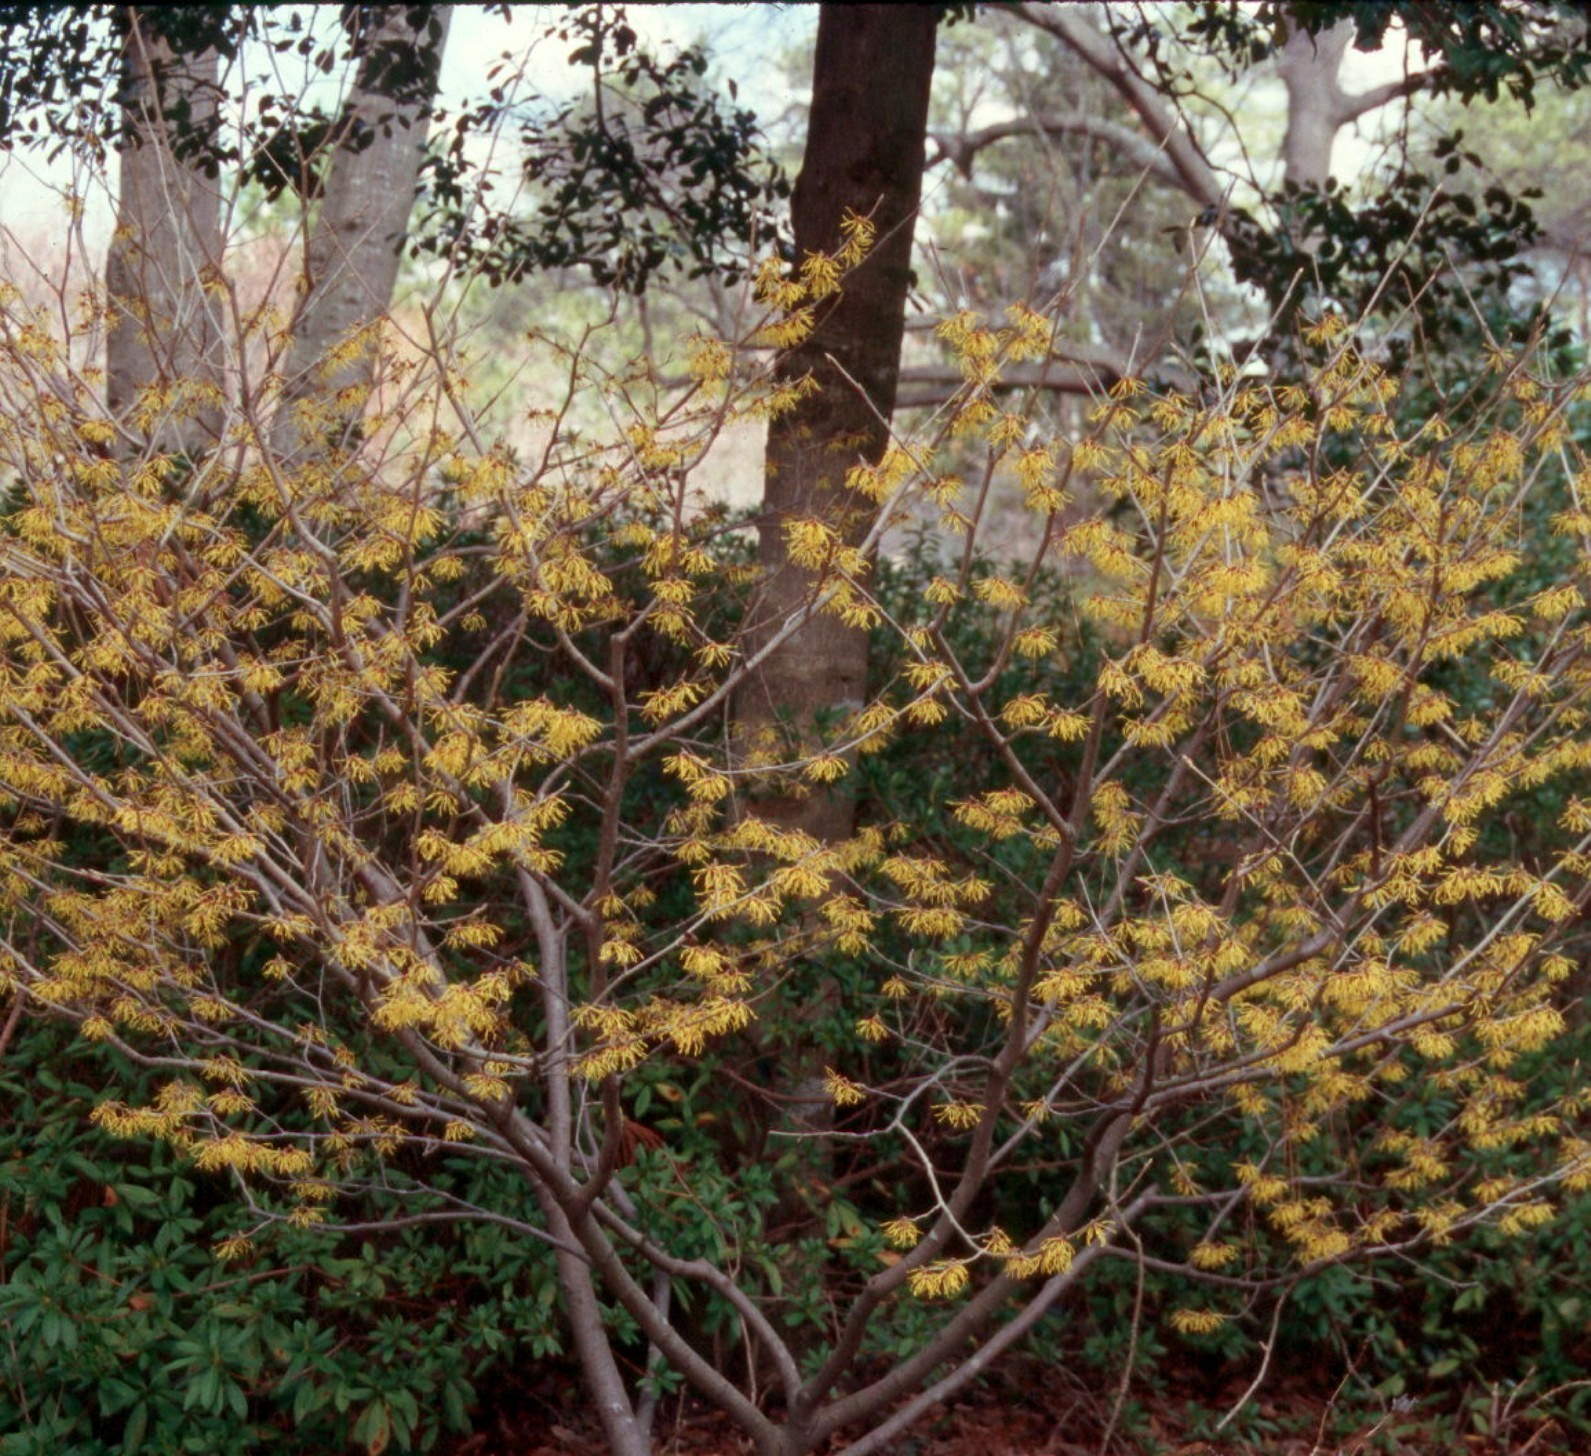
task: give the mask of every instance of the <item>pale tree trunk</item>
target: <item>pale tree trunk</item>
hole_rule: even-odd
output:
[[[1227,189],[1180,112],[1148,82],[1115,38],[1093,24],[1083,6],[1017,3],[1007,12],[1059,38],[1115,89],[1139,119],[1160,162],[1153,163],[1128,149],[1132,165],[1173,179],[1202,210],[1201,222],[1219,228],[1237,253],[1247,249],[1253,241],[1239,224],[1242,217],[1227,206]],[[1412,71],[1397,79],[1351,94],[1342,89],[1339,72],[1355,28],[1351,18],[1311,33],[1289,6],[1284,16],[1291,29],[1275,64],[1288,93],[1289,121],[1283,148],[1284,182],[1308,188],[1322,187],[1329,178],[1333,142],[1343,126],[1419,88],[1428,73]]]
[[[1296,247],[1305,258],[1313,258],[1322,238],[1300,215],[1293,198],[1294,189],[1317,192],[1325,188],[1332,176],[1331,161],[1335,140],[1343,127],[1406,91],[1408,83],[1394,83],[1356,94],[1345,92],[1340,79],[1341,66],[1355,32],[1354,21],[1347,19],[1313,33],[1296,23],[1277,57],[1277,70],[1288,96],[1288,122],[1282,148],[1284,192],[1278,209]]]
[[[356,8],[354,45],[360,57],[354,82],[334,132],[321,202],[306,249],[304,272],[282,369],[283,392],[272,432],[278,457],[290,463],[356,439],[377,361],[372,341],[353,347],[355,336],[382,317],[390,306],[417,189],[450,14],[450,7],[389,5]]]
[[[1354,94],[1344,90],[1340,75],[1343,61],[1354,35],[1354,22],[1348,18],[1313,34],[1297,23],[1277,58],[1278,73],[1288,91],[1288,125],[1283,144],[1284,182],[1306,187],[1323,187],[1331,175],[1331,156],[1335,139],[1342,127],[1416,90],[1426,77],[1424,72],[1410,71],[1398,78]]]
[[[220,378],[219,331],[213,310],[222,257],[221,206],[213,153],[217,111],[219,63],[215,50],[178,56],[136,6],[122,11],[124,64],[117,223],[106,261],[105,277],[110,313],[106,350],[106,402],[123,429],[123,452],[136,453],[149,448],[194,456],[215,444],[222,419],[215,387]]]
[[[1302,27],[1295,28],[1277,58],[1277,68],[1288,94],[1288,122],[1283,144],[1284,183],[1313,188],[1322,188],[1330,177],[1333,144],[1340,127],[1356,113],[1346,111],[1345,104],[1351,99],[1343,92],[1338,75],[1355,27],[1349,20],[1312,34]]]
[[[557,1257],[559,1283],[564,1296],[572,1340],[585,1385],[608,1445],[609,1456],[649,1456],[651,1444],[646,1428],[637,1415],[624,1382],[603,1315],[590,1262],[578,1252],[574,1233],[565,1210],[551,1196],[541,1201],[551,1235],[560,1242]]]

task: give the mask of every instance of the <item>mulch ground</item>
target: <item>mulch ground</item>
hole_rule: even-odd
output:
[[[890,1448],[889,1456],[1580,1456],[1591,1449],[1587,1436],[1566,1431],[1554,1421],[1510,1406],[1500,1393],[1477,1393],[1377,1412],[1348,1407],[1337,1392],[1312,1389],[1309,1371],[1271,1381],[1219,1434],[1213,1426],[1243,1391],[1240,1383],[1221,1390],[1179,1388],[1175,1376],[1153,1392],[1134,1390],[1120,1403],[1114,1391],[1092,1389],[1069,1371],[1030,1362],[962,1398],[935,1408]],[[526,1379],[497,1383],[472,1435],[443,1443],[441,1456],[608,1456],[599,1426],[572,1371],[544,1369]],[[689,1399],[662,1403],[653,1429],[657,1456],[755,1456],[754,1449],[728,1418]]]

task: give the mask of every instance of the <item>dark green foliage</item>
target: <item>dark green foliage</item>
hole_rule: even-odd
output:
[[[1378,315],[1408,333],[1411,320],[1426,347],[1444,352],[1467,327],[1475,294],[1504,298],[1511,283],[1531,271],[1521,256],[1539,234],[1526,197],[1515,197],[1498,185],[1486,186],[1479,200],[1465,191],[1447,192],[1437,178],[1408,167],[1385,181],[1369,198],[1355,202],[1331,180],[1321,189],[1289,188],[1272,200],[1288,224],[1272,231],[1244,220],[1237,226],[1233,270],[1238,281],[1261,286],[1270,301],[1278,327],[1285,332],[1302,316],[1318,316],[1324,303],[1355,319]],[[1462,134],[1438,142],[1434,155],[1450,175],[1465,161],[1478,168],[1481,159],[1460,149]],[[1401,375],[1408,360],[1406,349],[1387,360],[1390,370]],[[1455,270],[1455,259],[1469,266]]]
[[[788,183],[763,150],[754,113],[723,104],[705,80],[707,57],[696,48],[662,59],[641,48],[622,11],[593,5],[572,13],[556,34],[574,45],[568,63],[591,73],[591,97],[547,116],[535,114],[517,121],[532,205],[528,213],[481,206],[467,149],[470,140],[522,115],[497,86],[490,100],[459,118],[450,144],[429,163],[427,187],[431,208],[418,229],[419,247],[461,259],[494,285],[516,282],[533,271],[584,268],[597,284],[640,294],[654,276],[670,272],[693,278],[716,272],[733,281],[756,248],[766,249],[777,237],[776,205],[788,195]]]
[[[1269,0],[1247,5],[1234,0],[1201,0],[1187,24],[1178,23],[1177,37],[1223,60],[1235,74],[1271,57],[1298,26],[1314,34],[1349,20],[1354,24],[1354,44],[1360,51],[1378,51],[1396,26],[1425,54],[1427,75],[1423,85],[1433,94],[1496,101],[1504,91],[1531,105],[1538,80],[1573,89],[1591,79],[1591,50],[1587,49],[1584,7],[1561,0],[1529,0],[1523,4],[1499,0],[1465,0],[1437,5],[1418,0]],[[1141,19],[1129,34],[1155,52],[1165,37],[1151,19]]]
[[[233,1185],[191,1170],[162,1145],[120,1143],[90,1127],[87,1119],[100,1085],[137,1076],[114,1053],[75,1042],[65,1027],[33,1023],[7,1049],[0,1090],[9,1117],[0,1141],[0,1448],[4,1456],[210,1456],[223,1451],[326,1452],[356,1441],[370,1450],[428,1451],[445,1431],[468,1432],[482,1384],[498,1369],[558,1353],[556,1298],[546,1248],[492,1224],[399,1227],[416,1209],[396,1191],[362,1209],[393,1227],[358,1238],[320,1230],[279,1229],[253,1257],[224,1262],[214,1252],[219,1241],[251,1221]],[[458,1172],[460,1193],[509,1205],[510,1190],[484,1188],[494,1174],[472,1163]]]
[[[777,206],[788,194],[788,184],[764,151],[755,115],[723,101],[704,80],[708,61],[699,49],[659,58],[643,48],[620,7],[568,6],[553,31],[572,46],[568,62],[592,76],[589,101],[559,108],[509,99],[498,84],[487,101],[464,110],[438,139],[425,173],[425,199],[413,234],[416,251],[444,254],[499,285],[549,268],[585,268],[597,283],[639,293],[659,274],[736,276],[753,251],[778,242]],[[122,46],[128,7],[0,6],[0,146],[85,147],[98,153],[124,139]],[[323,72],[357,64],[363,89],[409,108],[433,94],[443,31],[434,7],[410,6],[411,35],[372,44],[368,28],[378,7],[349,7],[331,40],[301,12],[254,6],[139,7],[139,24],[181,58],[209,50],[236,61],[247,41]],[[333,117],[296,94],[279,92],[271,74],[256,83],[249,115],[229,116],[225,107],[203,128],[190,122],[191,98],[162,96],[159,107],[174,154],[213,175],[235,167],[273,198],[288,190],[313,200],[334,152],[359,153],[389,120],[349,115]],[[475,138],[505,125],[517,132],[533,201],[528,212],[492,205],[491,186],[468,153]]]
[[[0,6],[0,147],[85,145],[97,149],[123,139],[123,51],[129,6]],[[433,6],[412,6],[408,12],[415,40],[371,46],[364,33],[376,7],[348,7],[340,45],[314,35],[304,13],[273,13],[268,6],[201,6],[136,7],[139,26],[149,39],[164,42],[178,60],[214,50],[225,62],[236,62],[247,42],[259,42],[279,58],[295,54],[323,72],[358,61],[365,86],[401,106],[430,95],[440,57],[441,27]],[[301,162],[313,155],[302,134],[324,118],[302,111],[297,97],[276,95],[266,86],[258,91],[257,114],[234,131],[219,122],[202,128],[190,123],[188,100],[160,96],[160,116],[176,157],[199,162],[212,176],[227,166],[266,171],[269,158],[291,148]],[[346,131],[337,140],[359,149],[361,138]],[[165,78],[156,70],[157,89]]]

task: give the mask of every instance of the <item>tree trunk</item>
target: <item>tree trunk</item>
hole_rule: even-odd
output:
[[[819,388],[770,424],[758,542],[763,588],[751,611],[749,642],[755,654],[807,608],[821,590],[821,575],[789,560],[784,527],[792,519],[821,517],[851,545],[863,539],[873,515],[867,501],[845,488],[845,473],[860,460],[876,464],[886,449],[898,385],[913,232],[921,194],[937,15],[932,5],[823,5],[820,10],[809,133],[792,204],[796,256],[839,250],[847,213],[871,217],[877,231],[872,251],[846,278],[812,335],[778,362],[781,383],[811,376]],[[769,655],[738,696],[737,727],[742,752],[788,759],[812,752],[827,721],[847,716],[865,701],[868,633],[821,612],[808,618]],[[801,1043],[782,1052],[782,1130],[803,1140],[773,1224],[794,1252],[796,1238],[815,1229],[830,1177],[832,1104],[824,1083],[824,1057],[811,1026],[834,1011],[834,985],[827,982],[792,1011],[792,1031]],[[849,838],[854,827],[854,790],[844,785],[775,789],[748,796],[747,811],[830,844]]]
[[[1302,25],[1296,26],[1277,58],[1277,67],[1288,93],[1288,122],[1283,144],[1284,182],[1304,187],[1322,188],[1330,177],[1333,144],[1340,127],[1352,117],[1339,78],[1341,63],[1354,33],[1353,23],[1347,20],[1312,34]]]
[[[213,166],[205,167],[217,119],[219,61],[214,50],[179,57],[136,6],[124,9],[123,135],[118,154],[120,172],[116,230],[108,252],[105,275],[111,314],[106,351],[106,386],[108,407],[123,426],[123,450],[133,454],[148,448],[193,456],[215,444],[222,417],[214,387],[220,379],[219,332],[209,285],[219,278],[223,248],[219,189]]]
[[[373,342],[345,349],[359,332],[379,319],[390,306],[418,183],[450,15],[450,7],[387,5],[356,8],[354,43],[360,58],[353,86],[333,134],[321,205],[306,250],[305,267],[283,367],[284,388],[272,435],[278,456],[288,463],[357,438],[377,360]]]
[[[571,1336],[585,1385],[608,1445],[609,1456],[648,1456],[651,1441],[633,1409],[604,1321],[590,1262],[574,1251],[577,1240],[565,1211],[551,1195],[540,1200],[550,1233],[559,1241],[557,1260],[559,1283],[565,1299]]]
[[[898,383],[913,229],[920,199],[937,13],[930,5],[824,4],[820,9],[811,116],[803,162],[792,200],[797,255],[838,250],[846,213],[871,216],[878,238],[870,255],[843,280],[843,291],[808,340],[779,361],[782,382],[812,376],[820,388],[770,425],[758,553],[765,576],[751,637],[754,651],[813,598],[817,577],[788,559],[783,526],[790,519],[819,516],[837,527],[851,544],[861,539],[870,523],[865,501],[844,489],[845,472],[860,459],[875,463],[884,451]],[[791,735],[796,745],[809,748],[823,718],[860,708],[866,693],[867,632],[818,613],[783,642],[750,680],[736,705],[743,743],[753,744],[771,732]],[[843,787],[757,799],[756,813],[834,843],[853,829],[853,796]]]

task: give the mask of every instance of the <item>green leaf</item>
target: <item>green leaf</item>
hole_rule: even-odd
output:
[[[119,1183],[112,1186],[113,1190],[120,1202],[132,1208],[152,1208],[160,1203],[160,1195],[148,1187],[131,1183]]]
[[[322,1408],[328,1402],[331,1393],[327,1387],[305,1379],[300,1382],[294,1396],[292,1412],[294,1423],[302,1426],[311,1415]]]
[[[131,1411],[123,1429],[122,1448],[123,1456],[135,1456],[140,1449],[147,1433],[149,1418],[149,1407],[147,1402],[141,1401]]]
[[[442,1407],[445,1424],[452,1430],[466,1433],[471,1427],[468,1405],[474,1393],[468,1385],[458,1379],[450,1379],[444,1386],[442,1394]]]
[[[369,1456],[380,1456],[389,1443],[391,1435],[391,1424],[386,1404],[381,1401],[374,1401],[364,1408],[352,1432],[352,1439],[365,1445]]]

